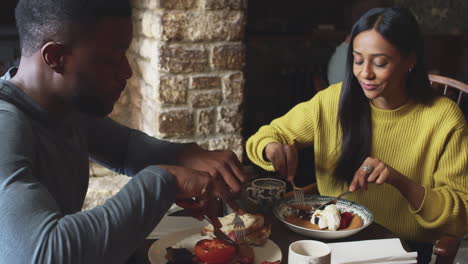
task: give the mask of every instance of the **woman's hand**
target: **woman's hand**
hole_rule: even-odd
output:
[[[425,190],[422,185],[415,183],[395,169],[377,158],[371,157],[367,157],[356,172],[349,188],[352,192],[359,188],[366,190],[368,183],[373,183],[380,184],[387,183],[398,189],[403,196],[407,199],[411,206],[415,209],[419,208],[424,198]]]
[[[349,190],[354,191],[359,187],[365,190],[367,190],[368,183],[374,183],[378,184],[389,183],[391,184],[392,180],[398,177],[402,177],[402,175],[396,170],[379,159],[377,158],[367,157],[360,167],[355,173],[353,180],[350,185]]]
[[[296,147],[285,144],[282,144],[274,142],[267,145],[264,151],[264,155],[267,160],[271,161],[275,171],[278,171],[283,177],[287,177],[288,180],[291,181],[294,179],[298,165],[298,151]]]

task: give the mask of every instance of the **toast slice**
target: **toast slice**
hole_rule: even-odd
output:
[[[264,226],[259,229],[258,229],[253,232],[247,233],[246,237],[245,238],[245,243],[250,244],[248,245],[260,246],[264,245],[271,234],[271,225],[264,225]]]

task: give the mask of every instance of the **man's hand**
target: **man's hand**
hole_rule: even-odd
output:
[[[221,222],[219,221],[217,213],[219,208],[219,204],[218,200],[214,199],[208,199],[202,204],[197,202],[196,198],[191,199],[177,200],[176,204],[185,209],[192,217],[196,218],[201,221],[206,216],[208,217],[216,228],[221,228],[222,226]]]
[[[205,150],[194,144],[189,144],[181,153],[178,158],[178,164],[181,166],[201,171],[208,172],[213,177],[221,177],[232,193],[238,193],[241,189],[241,184],[247,181],[248,177],[243,173],[241,164],[236,155],[231,151],[211,151]]]
[[[233,210],[241,214],[242,212],[239,207],[232,198],[232,195],[228,187],[220,176],[213,176],[206,172],[178,166],[162,165],[158,166],[168,171],[174,178],[176,186],[176,204],[188,210],[193,217],[201,220],[204,215],[208,216],[215,225],[221,225],[217,217],[219,202],[219,198],[223,198]]]
[[[199,171],[183,167],[164,165],[160,165],[158,166],[168,171],[172,175],[173,175],[176,186],[176,204],[187,210],[192,216],[200,220],[206,215],[213,219],[216,218],[217,206],[215,195],[215,193],[211,191],[214,185],[214,178],[206,172]]]
[[[191,199],[196,196],[200,203],[209,195],[213,195],[213,193],[207,190],[212,189],[214,178],[206,172],[194,170],[192,169],[178,166],[162,165],[157,165],[160,167],[168,171],[172,175],[173,175],[176,186],[176,200],[184,200]]]
[[[274,142],[269,144],[265,147],[264,154],[266,159],[272,162],[274,169],[279,172],[281,176],[286,177],[289,181],[293,181],[294,177],[295,177],[298,165],[298,151],[296,147],[285,144],[282,144]]]

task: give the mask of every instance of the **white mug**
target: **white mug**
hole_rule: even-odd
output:
[[[288,263],[301,264],[331,264],[331,251],[330,247],[326,244],[322,242],[313,240],[302,240],[291,243],[289,247],[288,258]]]

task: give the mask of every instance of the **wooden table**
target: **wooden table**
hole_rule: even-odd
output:
[[[272,225],[272,232],[270,239],[278,245],[282,252],[282,259],[281,264],[288,264],[288,249],[290,244],[299,240],[308,240],[306,239],[318,240],[295,233],[289,229],[280,221],[273,216],[267,216],[267,221],[270,221]],[[397,238],[397,236],[382,226],[374,222],[362,231],[352,236],[338,240],[320,240],[326,243],[339,242],[354,241],[376,239]],[[148,256],[148,251],[151,246],[156,240],[145,240],[144,244],[140,246],[131,258],[127,263],[136,264],[144,263],[145,264],[149,263]],[[402,241],[404,247],[408,247],[403,242]]]

